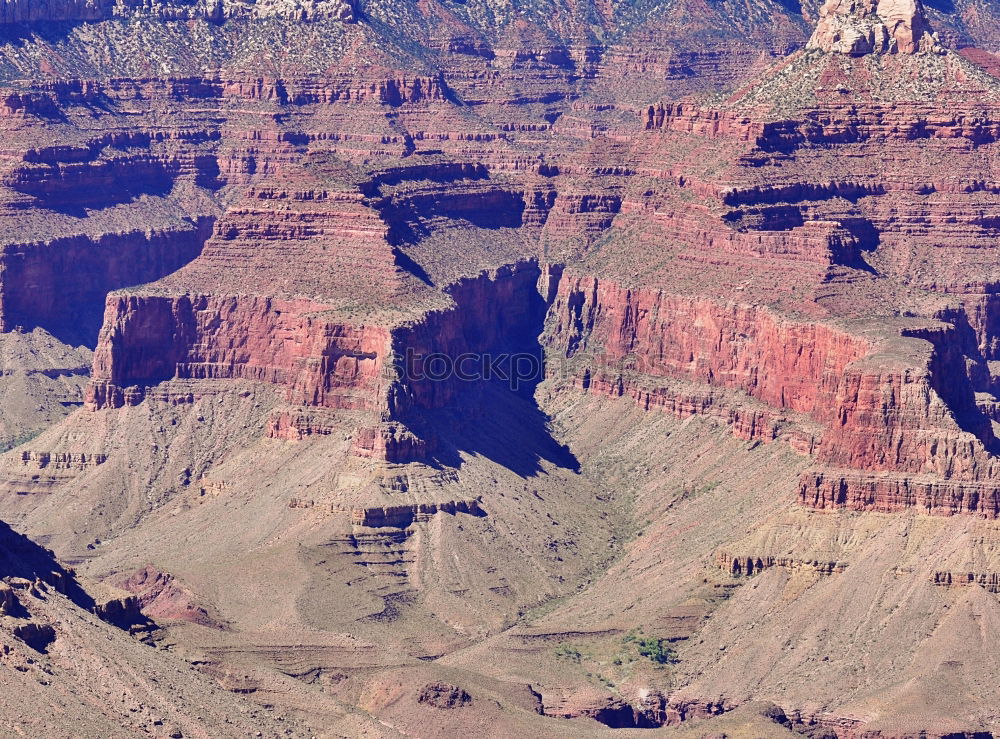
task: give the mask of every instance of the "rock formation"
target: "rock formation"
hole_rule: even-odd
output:
[[[492,723],[503,736],[599,731],[744,716],[753,727],[844,736],[956,735],[1000,727],[987,686],[995,666],[985,644],[1000,624],[995,598],[1000,561],[1000,261],[996,255],[1000,87],[986,50],[953,52],[933,34],[920,3],[828,1],[809,42],[801,15],[769,2],[751,7],[588,3],[209,2],[2,3],[0,51],[0,328],[7,452],[0,460],[0,512],[110,590],[77,608],[123,626],[150,617],[195,666],[247,703],[286,710],[312,732],[360,733],[369,723],[417,736],[429,720],[455,736]],[[0,589],[0,619],[15,619],[36,586],[88,593],[63,566],[25,573]],[[35,651],[56,654],[71,634],[37,620],[10,632]],[[934,22],[955,46],[974,40],[968,4]],[[961,687],[937,704],[939,674]]]
[[[806,48],[854,56],[869,54],[937,52],[941,49],[935,34],[932,33],[920,0],[827,0],[820,10],[818,24]]]
[[[463,689],[456,686],[439,683],[429,683],[422,688],[418,698],[419,703],[430,705],[442,709],[449,710],[463,707],[472,703],[474,699]]]

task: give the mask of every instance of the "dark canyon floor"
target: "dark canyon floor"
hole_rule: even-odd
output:
[[[299,737],[608,736],[878,738],[991,737],[1000,729],[1000,199],[1000,5],[985,1],[830,0],[824,5],[785,0],[0,0],[0,734],[7,736]],[[540,369],[515,388],[501,378],[434,377],[430,357],[531,358]]]

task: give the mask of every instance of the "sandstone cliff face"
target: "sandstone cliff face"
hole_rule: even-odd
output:
[[[992,113],[973,113],[975,96],[955,92],[954,116],[934,112],[933,90],[914,90],[888,106],[892,75],[869,83],[860,67],[878,68],[906,79],[913,69],[941,70],[947,85],[978,87],[989,100],[996,99],[995,83],[951,54],[908,57],[906,53],[935,50],[906,35],[923,26],[920,8],[910,8],[912,19],[889,24],[906,36],[903,44],[888,39],[854,52],[895,52],[857,62],[807,54],[787,60],[758,88],[741,90],[719,109],[700,110],[675,104],[649,107],[644,125],[661,142],[655,167],[690,198],[703,198],[715,212],[698,218],[707,225],[719,216],[734,229],[704,226],[694,239],[691,228],[668,229],[665,216],[676,219],[668,197],[652,206],[626,203],[621,212],[643,212],[648,241],[679,245],[654,274],[664,293],[711,294],[714,305],[727,305],[727,291],[704,287],[714,278],[753,301],[787,305],[800,315],[821,306],[824,318],[851,317],[852,322],[820,321],[857,341],[858,350],[834,367],[833,394],[811,408],[797,404],[795,396],[768,393],[766,384],[722,372],[702,373],[701,386],[734,385],[774,409],[798,409],[820,426],[811,428],[787,412],[771,415],[762,439],[786,436],[796,449],[812,454],[818,468],[801,478],[800,501],[810,505],[891,511],[912,507],[939,515],[960,512],[995,518],[994,359],[993,258],[981,259],[994,237],[993,227],[979,217],[979,174],[993,170],[981,154],[996,143]],[[585,359],[572,369],[573,385],[628,396],[687,415],[692,407],[731,423],[738,434],[746,433],[739,411],[719,411],[720,395],[646,377],[650,370],[629,362],[589,381]],[[764,267],[736,245],[771,240],[778,248],[765,249],[771,270],[789,270],[779,259],[808,254],[791,235],[822,222],[836,223],[847,231],[836,248],[810,250],[819,271],[797,271],[795,281],[814,281],[814,288],[798,291],[757,271]],[[838,22],[877,14],[876,25],[899,9],[829,4],[814,41]],[[941,296],[887,310],[879,305],[881,279]],[[684,378],[707,355],[714,370],[720,349],[706,346],[692,349],[687,366],[674,359],[665,375]],[[930,151],[951,163],[948,178],[922,160]],[[615,327],[593,341],[598,353],[618,342]],[[810,386],[828,387],[826,375],[808,369]],[[769,356],[765,360],[784,377],[796,370]],[[850,277],[842,270],[869,269],[873,279]],[[681,146],[712,163],[701,167],[690,154],[675,154]],[[718,155],[699,145],[702,140],[717,141]],[[689,269],[691,262],[701,263],[712,278]],[[605,248],[598,265],[617,264]],[[842,164],[824,173],[834,151]],[[681,217],[691,222],[698,206],[688,206]],[[755,333],[742,330],[738,338],[755,342]],[[902,321],[899,317],[923,315],[929,321]],[[627,322],[616,318],[612,325],[627,331]],[[601,317],[602,309],[587,308],[589,315]],[[866,310],[881,318],[866,323]],[[736,402],[746,416],[752,405]],[[836,97],[851,94],[849,107]],[[643,295],[641,282],[630,294]],[[601,300],[578,298],[583,305]],[[804,85],[802,75],[816,74]]]
[[[436,503],[358,508],[351,510],[351,521],[353,525],[374,528],[389,527],[403,529],[410,527],[414,522],[426,521],[432,516],[440,513],[453,515],[460,513],[475,515],[485,515],[480,507],[478,500],[459,500]]]
[[[499,366],[506,370],[511,368],[503,356],[521,353],[537,355],[537,335],[544,311],[544,304],[537,287],[541,271],[535,261],[524,261],[502,268],[494,274],[460,281],[447,290],[455,306],[446,310],[431,312],[420,320],[394,331],[394,355],[405,361],[411,359],[404,372],[396,410],[441,408],[455,401],[464,388],[489,379],[489,368],[482,365],[482,361],[504,360]],[[434,355],[444,355],[457,362],[462,356],[469,356],[474,362],[465,378],[460,371],[441,379],[426,361]],[[525,379],[520,392],[530,392],[541,378],[535,375]],[[501,384],[505,377],[496,377]]]
[[[836,408],[835,399],[847,366],[871,351],[872,341],[815,323],[798,323],[781,318],[761,307],[723,304],[708,299],[673,295],[650,289],[630,290],[612,282],[564,273],[552,308],[547,345],[570,361],[578,355],[583,359],[584,386],[597,380],[616,381],[622,394],[628,378],[672,378],[736,389],[773,407],[791,410],[823,419]]]
[[[433,439],[421,438],[398,423],[385,423],[360,428],[356,432],[352,452],[359,457],[377,459],[393,464],[402,464],[428,460],[434,448]],[[317,432],[315,425],[302,418],[288,418],[283,414],[276,423],[272,433],[272,437],[296,440]]]
[[[205,219],[188,230],[157,233],[132,232],[117,234],[106,234],[99,238],[69,237],[44,243],[6,245],[0,252],[0,330],[9,331],[16,327],[30,329],[39,325],[60,336],[89,343],[88,336],[103,318],[92,308],[103,303],[105,295],[112,290],[138,282],[151,281],[171,273],[196,257],[211,232],[213,220]]]
[[[645,409],[663,409],[681,416],[697,414],[718,417],[742,437],[770,441],[783,434],[792,445],[834,470],[803,475],[800,502],[817,507],[843,506],[890,511],[912,506],[934,513],[969,512],[996,518],[1000,488],[990,481],[996,469],[992,451],[997,446],[990,423],[975,401],[975,384],[955,330],[947,325],[930,329],[900,329],[896,339],[875,332],[791,321],[763,309],[644,290],[626,290],[611,282],[565,274],[552,305],[545,341],[549,354],[547,369],[550,379],[595,393],[629,397]],[[900,472],[931,476],[939,482],[905,481]],[[740,394],[699,391],[697,387],[731,388]]]
[[[1000,518],[1000,488],[995,483],[927,478],[889,474],[867,475],[848,470],[821,470],[804,473],[800,481],[799,503],[817,509],[835,510],[839,508],[886,513],[896,513],[912,509],[931,515],[969,514],[992,519]]]
[[[907,54],[940,49],[933,37],[920,0],[828,0],[820,10],[819,22],[806,47],[825,51],[856,56],[868,54],[899,53]]]
[[[99,339],[86,404],[92,411],[141,404],[156,384],[175,379],[210,380],[248,380],[282,387],[285,402],[299,409],[275,412],[268,433],[273,438],[293,440],[330,432],[310,409],[365,410],[384,420],[405,419],[423,411],[455,406],[461,396],[498,373],[492,381],[507,384],[512,360],[505,358],[518,352],[533,352],[532,374],[521,378],[520,394],[528,393],[540,379],[540,359],[535,338],[545,306],[536,288],[540,272],[536,263],[528,261],[457,283],[447,290],[453,305],[400,325],[384,324],[357,325],[324,318],[330,307],[307,300],[284,300],[247,296],[202,296],[110,295],[104,325]],[[433,439],[417,438],[404,427],[390,423],[359,428],[354,445],[357,455],[399,463],[425,458],[433,448]],[[443,360],[453,365],[464,356],[472,361],[466,373],[452,371],[440,376],[434,361]]]
[[[95,355],[92,385],[86,397],[91,408],[118,407],[142,402],[146,387],[175,377],[201,379],[246,379],[282,386],[290,403],[344,409],[383,407],[386,382],[383,373],[390,334],[382,327],[352,327],[320,318],[324,306],[307,300],[287,301],[241,296],[201,296],[167,297],[122,295],[109,297],[105,323]]]
[[[911,336],[928,336],[938,339],[938,347],[915,346],[928,354],[926,366],[888,368],[862,362],[847,371],[835,404],[834,429],[818,450],[818,459],[834,465],[939,475],[944,478],[974,479],[993,473],[989,452],[997,447],[990,421],[975,404],[974,385],[968,373],[965,357],[954,348],[957,341],[953,331],[939,329],[935,331],[914,331]],[[886,409],[892,409],[891,418],[887,418]],[[935,428],[939,433],[927,433]]]

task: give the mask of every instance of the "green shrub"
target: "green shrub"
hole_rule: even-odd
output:
[[[623,638],[623,644],[634,644],[639,654],[658,665],[675,664],[679,661],[675,651],[669,645],[666,639],[644,636],[640,632],[632,631]]]
[[[555,653],[556,657],[562,659],[567,659],[576,663],[580,663],[583,655],[577,648],[567,644],[561,644],[556,648]]]

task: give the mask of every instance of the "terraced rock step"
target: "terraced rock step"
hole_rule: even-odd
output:
[[[487,515],[482,509],[478,500],[461,500],[439,503],[419,503],[415,504],[351,509],[351,524],[372,528],[381,528],[388,527],[405,529],[415,522],[425,521],[435,514],[447,514],[454,515],[461,513],[477,516]]]

